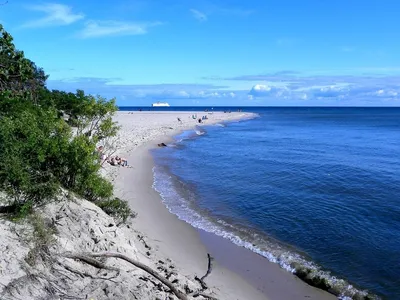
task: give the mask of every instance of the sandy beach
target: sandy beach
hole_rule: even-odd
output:
[[[153,180],[153,160],[148,150],[154,148],[159,143],[168,143],[173,136],[184,130],[191,129],[198,125],[207,125],[257,117],[249,113],[228,113],[180,112],[118,112],[115,117],[121,128],[118,138],[115,142],[118,148],[117,154],[126,158],[131,168],[115,167],[105,164],[104,170],[114,183],[117,196],[126,199],[132,208],[138,215],[133,222],[135,229],[145,234],[148,241],[155,250],[157,257],[172,259],[181,273],[188,276],[192,274],[203,275],[207,268],[207,253],[214,257],[213,270],[206,280],[212,291],[216,293],[219,299],[299,299],[304,297],[314,299],[336,299],[333,295],[309,286],[293,275],[279,268],[279,266],[248,250],[237,246],[228,241],[209,233],[197,230],[170,213],[164,205],[159,194],[152,188]],[[197,114],[197,118],[207,114],[208,118],[203,124],[199,124],[192,118],[192,114]]]

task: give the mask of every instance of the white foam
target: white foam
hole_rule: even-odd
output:
[[[197,135],[202,135],[206,133],[199,130],[197,130],[195,131]]]

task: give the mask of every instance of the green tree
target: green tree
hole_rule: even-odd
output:
[[[112,199],[113,189],[111,184],[99,175],[100,164],[96,146],[101,141],[117,135],[118,127],[112,118],[117,108],[114,99],[110,100],[97,96],[86,95],[79,89],[75,94],[55,90],[51,91],[46,88],[45,84],[47,77],[42,69],[38,68],[33,62],[24,57],[24,53],[15,48],[12,37],[0,26],[0,190],[9,196],[10,204],[0,207],[0,213],[28,212],[32,208],[56,197],[61,187],[68,189],[92,201],[113,204],[113,213],[120,203],[125,215],[128,207],[124,201]]]
[[[29,95],[33,102],[37,101],[37,91],[43,88],[48,77],[41,68],[39,68],[30,60],[24,57],[24,52],[16,49],[11,35],[5,31],[2,25],[0,25],[0,92],[5,91],[14,94],[22,94]]]

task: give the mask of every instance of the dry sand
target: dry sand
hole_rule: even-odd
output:
[[[201,275],[205,273],[207,265],[207,252],[216,258],[211,275],[207,278],[207,282],[217,294],[219,299],[300,299],[304,298],[319,299],[335,299],[334,296],[312,287],[258,255],[248,250],[237,246],[228,241],[209,233],[198,231],[169,212],[162,202],[159,194],[152,188],[153,178],[153,160],[148,150],[157,147],[158,143],[170,141],[171,137],[186,129],[199,125],[191,116],[196,112],[118,112],[115,119],[121,126],[120,134],[117,143],[119,149],[117,153],[127,158],[132,168],[128,168],[105,166],[106,172],[114,182],[117,195],[129,201],[130,205],[139,215],[134,221],[134,228],[144,233],[157,252],[158,256],[171,258],[178,266],[181,274],[189,276],[193,274]],[[257,117],[249,113],[217,113],[209,114],[197,111],[197,117],[207,114],[209,118],[203,125],[208,125],[224,121],[230,121]],[[177,121],[177,117],[181,119],[181,123]]]

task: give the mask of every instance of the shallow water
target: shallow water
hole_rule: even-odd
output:
[[[153,151],[156,163],[154,188],[161,193],[167,207],[181,218],[194,226],[227,238],[258,253],[279,264],[290,272],[300,265],[305,265],[315,269],[317,275],[327,278],[341,289],[343,295],[350,296],[356,291],[349,286],[349,282],[361,290],[365,289],[389,299],[400,299],[400,108],[259,108],[253,110],[261,115],[257,119],[218,126],[209,126],[202,129],[205,133],[198,137],[195,130],[186,132],[177,137],[174,146]]]

